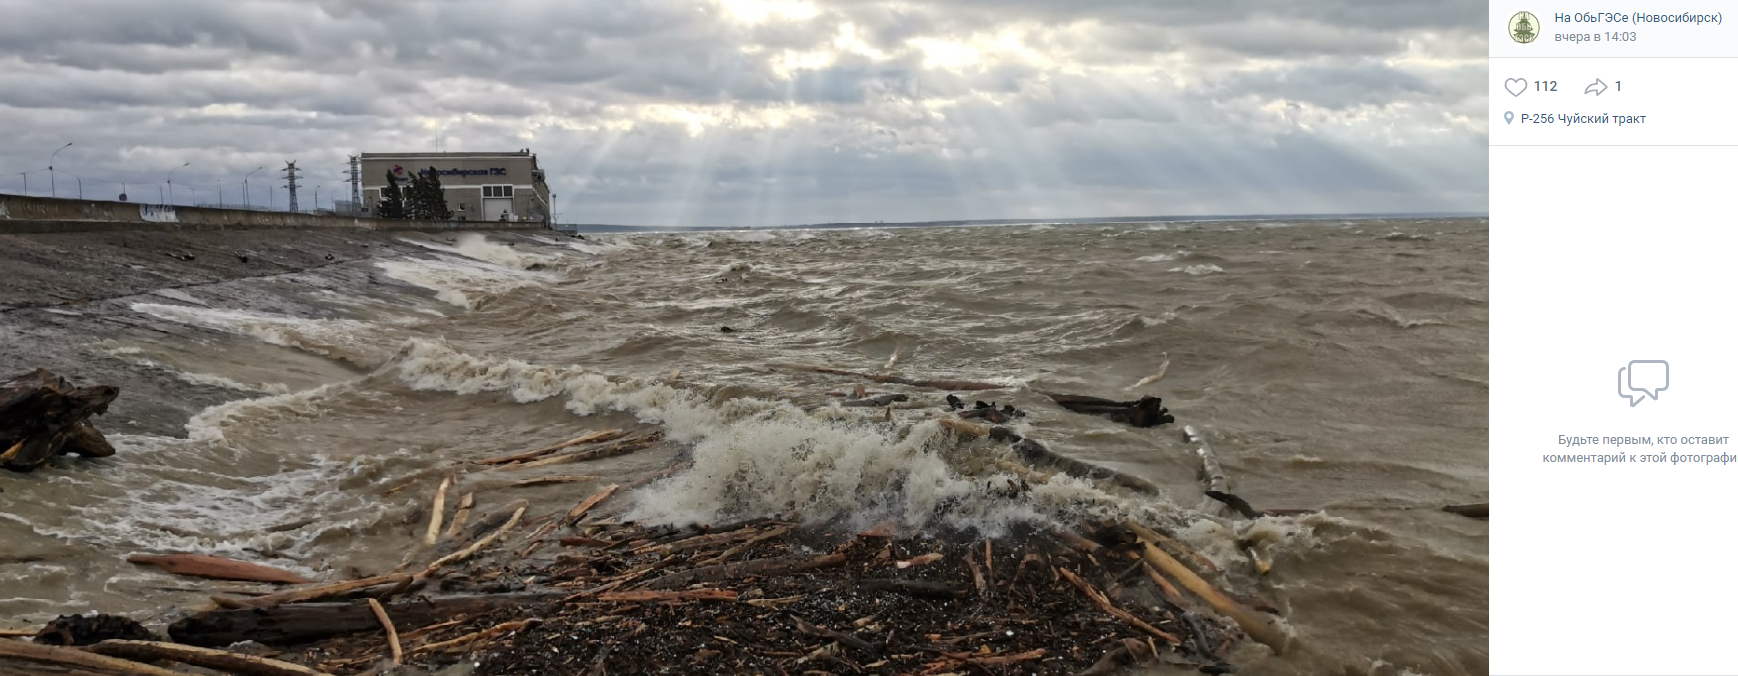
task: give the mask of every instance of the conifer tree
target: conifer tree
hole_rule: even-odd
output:
[[[387,187],[383,189],[381,198],[376,207],[378,219],[403,219],[407,217],[405,197],[398,184],[398,180],[392,172],[387,171]]]

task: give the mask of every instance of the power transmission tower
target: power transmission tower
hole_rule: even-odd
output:
[[[286,186],[288,190],[289,199],[288,208],[290,212],[299,212],[297,196],[299,171],[295,161],[288,161],[284,170],[282,170],[286,177]]]
[[[350,155],[349,160],[349,182],[351,186],[351,198],[350,215],[358,214],[362,203],[360,193],[361,177],[359,155]]]

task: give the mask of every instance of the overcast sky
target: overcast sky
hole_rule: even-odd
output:
[[[154,201],[171,167],[180,198],[240,200],[242,176],[254,168],[252,201],[265,203],[287,158],[305,168],[304,207],[319,183],[324,206],[353,152],[431,151],[440,135],[449,151],[533,149],[548,172],[563,221],[656,225],[757,225],[849,221],[1321,212],[1486,211],[1488,189],[1487,4],[1465,0],[960,0],[891,3],[862,0],[62,0],[0,0],[0,176],[0,192],[48,193],[50,153],[72,141],[54,162],[59,192],[112,199],[126,180],[134,200]]]

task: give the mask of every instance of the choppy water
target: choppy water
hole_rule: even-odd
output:
[[[202,551],[258,560],[320,576],[391,568],[413,544],[431,485],[457,462],[557,442],[585,429],[654,423],[670,434],[659,448],[595,463],[465,475],[484,508],[523,496],[551,512],[596,489],[592,484],[502,488],[529,475],[584,473],[631,481],[691,451],[695,468],[651,488],[632,508],[640,519],[706,520],[798,510],[815,517],[962,524],[994,531],[1011,521],[1131,513],[1174,526],[1238,580],[1282,607],[1301,648],[1281,657],[1240,656],[1253,674],[1475,674],[1487,671],[1487,524],[1436,511],[1443,505],[1487,499],[1487,221],[1471,219],[1176,223],[626,235],[579,240],[551,234],[500,238],[418,238],[427,254],[368,264],[374,285],[331,285],[326,273],[134,299],[130,312],[190,329],[199,338],[93,342],[89,358],[173,371],[192,384],[232,388],[237,399],[189,420],[186,438],[114,434],[117,456],[0,480],[0,616],[25,621],[78,610],[133,612],[195,601],[188,584],[120,561],[134,551]],[[876,386],[915,395],[888,425],[878,409],[833,409],[828,392],[851,389],[851,379],[767,368],[770,363],[804,363],[909,376],[1004,381],[1009,389],[976,395],[1029,410],[1020,430],[1061,452],[1150,479],[1169,493],[1156,500],[1061,477],[1016,500],[984,492],[1006,450],[986,441],[958,447],[937,432],[940,392]],[[1324,514],[1250,522],[1206,517],[1183,423],[1205,428],[1240,494],[1260,508],[1326,507]],[[1112,396],[1162,395],[1179,424],[1141,431],[1061,410],[1033,390]],[[1256,581],[1235,542],[1254,539],[1274,557],[1273,574]],[[1130,390],[1169,358],[1163,380]],[[386,489],[420,477],[419,487],[384,498]]]

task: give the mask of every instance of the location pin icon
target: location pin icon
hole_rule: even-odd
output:
[[[1511,124],[1514,118],[1514,113],[1511,111],[1506,111],[1504,115],[1505,122]]]

